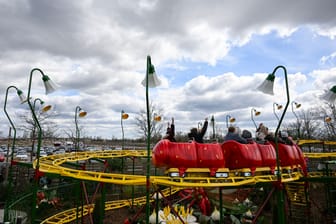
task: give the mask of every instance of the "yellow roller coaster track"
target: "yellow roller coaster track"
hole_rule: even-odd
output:
[[[60,155],[54,155],[40,158],[39,163],[39,171],[47,173],[57,174],[62,176],[71,177],[76,179],[108,183],[122,185],[146,185],[146,176],[97,172],[73,169],[62,166],[64,163],[82,161],[93,159],[106,159],[126,157],[147,157],[147,150],[121,150],[123,151],[112,150],[108,151],[82,152],[72,153],[68,153]],[[150,182],[154,185],[160,185],[173,187],[164,191],[164,195],[173,194],[182,188],[197,187],[231,187],[254,184],[258,182],[270,182],[277,181],[277,175],[258,175],[247,177],[228,177],[224,178],[206,177],[183,177],[185,178],[162,176],[150,176]],[[87,215],[92,212],[94,205],[90,204],[83,207],[83,213],[77,215],[77,208],[67,210],[50,217],[41,223],[56,223],[61,224],[70,222],[76,219],[78,215]],[[131,200],[120,200],[118,201],[106,202],[105,210],[115,209],[131,205]],[[294,172],[290,173],[281,173],[281,182],[287,182],[299,180],[303,175],[299,172]],[[310,158],[336,158],[336,153],[304,153],[305,157]],[[141,205],[145,203],[145,197],[134,199],[134,204]],[[310,172],[309,177],[319,177],[323,175],[321,172]],[[316,143],[322,143],[319,141],[310,141],[300,141],[299,144]],[[33,166],[36,170],[36,165],[37,161],[35,159]]]
[[[56,174],[77,179],[121,185],[146,185],[146,175],[135,175],[125,174],[107,173],[90,171],[68,168],[61,165],[67,162],[71,162],[82,161],[92,159],[102,159],[126,157],[147,157],[147,151],[143,150],[128,150],[116,151],[113,150],[109,151],[82,152],[74,153],[69,153],[61,155],[54,155],[40,158],[39,165],[39,171],[43,172]],[[253,184],[260,182],[269,182],[277,180],[276,175],[262,175],[260,176],[253,176],[245,177],[239,176],[216,178],[218,177],[206,177],[196,176],[180,178],[179,177],[159,176],[150,176],[150,183],[158,185],[180,187],[184,188],[191,187],[229,187]],[[294,172],[292,173],[285,173],[281,174],[281,178],[282,182],[294,181],[299,179],[302,177],[300,172]],[[328,154],[328,157],[336,157],[336,153],[332,154]],[[36,162],[35,160],[32,167],[36,168]]]
[[[61,224],[68,223],[75,220],[83,215],[83,217],[88,215],[93,212],[94,206],[94,204],[84,205],[83,210],[83,212],[81,207],[77,208],[73,208],[54,215],[42,221],[41,224]],[[132,205],[132,200],[119,200],[115,201],[105,202],[105,211],[107,211],[124,207],[131,207]],[[166,188],[166,189],[162,191],[163,195],[166,197],[170,195],[172,195],[181,190],[182,189],[176,188]],[[133,201],[134,205],[138,206],[146,204],[146,196],[142,197],[136,198]],[[153,199],[150,200],[153,201]]]

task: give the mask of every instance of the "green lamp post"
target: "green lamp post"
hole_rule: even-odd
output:
[[[11,85],[6,90],[4,105],[4,110],[5,114],[9,121],[12,129],[13,131],[13,138],[11,148],[11,161],[13,160],[13,155],[15,148],[16,134],[16,130],[15,126],[10,117],[6,109],[7,105],[8,94],[10,89],[13,88],[16,90],[17,94],[20,98],[21,104],[25,103],[27,100],[22,91],[15,86]],[[12,180],[11,175],[12,170],[12,166],[11,162],[9,168],[8,166],[9,162],[8,163],[9,152],[9,148],[7,149],[6,160],[6,176],[5,178],[7,182],[8,174],[8,169],[9,171],[9,175],[8,188],[7,195],[11,195],[11,190]],[[8,212],[9,208],[9,198],[7,198],[5,206],[4,213],[3,221],[5,222],[10,221],[9,218]]]
[[[296,118],[297,124],[298,125],[297,130],[297,140],[299,140],[300,136],[300,125],[301,127],[299,117],[297,115],[294,110],[294,105],[296,110],[297,109],[301,107],[301,104],[294,101],[292,101],[291,104],[291,108],[293,113]]]
[[[36,126],[36,122],[34,120],[34,124],[32,134],[32,143],[31,154],[30,158],[32,162],[33,160],[33,156],[35,141]],[[44,105],[45,102],[39,98],[36,98],[33,103],[33,106],[34,112],[36,107],[36,102],[39,101],[40,103],[40,105]],[[50,110],[52,106],[51,105],[47,105],[42,108],[42,112],[46,112]]]
[[[278,110],[280,110],[284,107],[282,105],[274,102],[273,105],[273,112],[279,123],[279,117],[276,112],[276,108]]]
[[[78,125],[78,117],[85,117],[87,114],[87,112],[83,110],[80,106],[76,106],[75,111],[75,118],[76,134],[76,152],[80,151],[79,150],[79,145],[80,135],[80,131]]]
[[[124,120],[128,119],[129,115],[126,113],[125,112],[123,109],[121,112],[121,122],[122,136],[122,151],[124,148],[124,144],[125,142],[124,135],[123,120]]]
[[[256,110],[255,108],[251,108],[251,120],[252,120],[255,127],[257,130],[257,126],[254,120],[254,116],[258,116],[262,113],[261,112]]]
[[[146,76],[144,80],[142,81],[142,85],[146,87],[146,101],[147,123],[147,164],[146,185],[146,224],[150,223],[149,222],[150,210],[150,167],[151,152],[150,148],[151,132],[151,121],[149,99],[149,88],[153,88],[160,85],[161,81],[157,78],[155,71],[154,65],[152,65],[150,56],[147,56]]]
[[[34,72],[38,72],[42,75],[42,79],[45,87],[46,93],[47,94],[51,93],[55,91],[55,86],[48,76],[44,74],[42,70],[38,68],[35,68],[31,70],[30,75],[29,82],[27,98],[29,100],[27,101],[33,117],[33,119],[38,129],[38,140],[36,156],[35,171],[35,177],[36,179],[33,193],[32,206],[32,212],[31,223],[35,223],[36,209],[36,195],[38,188],[38,178],[40,174],[39,171],[39,165],[40,153],[42,137],[42,129],[35,113],[35,110],[31,102],[30,98],[32,79]]]
[[[235,118],[229,115],[226,115],[226,127],[228,128],[229,127],[229,123],[231,123],[235,122]]]
[[[277,173],[276,171],[277,177],[277,210],[278,214],[277,214],[279,219],[278,222],[280,224],[285,224],[286,222],[285,212],[284,207],[284,199],[285,201],[283,186],[281,181],[280,164],[279,156],[278,137],[278,133],[283,119],[286,113],[290,100],[289,89],[288,85],[287,72],[286,68],[284,66],[280,65],[275,68],[271,74],[269,74],[265,81],[256,89],[260,91],[267,94],[274,95],[273,90],[274,81],[275,77],[275,74],[278,69],[283,69],[285,78],[286,89],[287,101],[284,109],[275,132],[275,145],[276,157]]]

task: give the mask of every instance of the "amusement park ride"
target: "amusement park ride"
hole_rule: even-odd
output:
[[[150,133],[148,133],[147,150],[111,150],[88,152],[78,152],[52,155],[45,157],[39,157],[39,149],[37,155],[37,159],[31,164],[15,161],[11,156],[10,172],[19,165],[31,167],[35,170],[32,182],[33,187],[29,195],[25,195],[18,198],[10,197],[6,203],[4,222],[14,222],[16,218],[16,207],[26,198],[30,198],[31,209],[29,219],[29,223],[78,223],[84,217],[88,217],[89,223],[94,223],[92,216],[96,207],[101,207],[100,215],[107,211],[128,206],[140,205],[146,206],[146,223],[149,223],[149,209],[158,211],[159,201],[177,193],[180,197],[187,198],[195,194],[202,199],[198,202],[192,201],[192,205],[199,205],[202,215],[209,216],[212,208],[205,192],[209,189],[219,189],[219,216],[216,223],[224,223],[223,198],[223,190],[246,188],[252,188],[256,186],[267,186],[271,188],[269,195],[276,194],[276,209],[272,210],[277,219],[277,223],[288,223],[289,212],[286,205],[304,204],[308,206],[308,200],[309,182],[322,182],[329,186],[328,194],[336,189],[335,182],[336,171],[329,167],[336,162],[336,143],[315,141],[300,141],[289,144],[280,143],[278,137],[279,129],[289,103],[289,98],[286,68],[279,65],[259,88],[262,91],[272,95],[273,91],[268,85],[273,83],[277,69],[283,69],[285,74],[287,97],[287,103],[280,118],[275,134],[274,142],[259,142],[253,141],[247,144],[242,144],[232,140],[220,143],[175,142],[164,140],[159,141],[153,148],[150,144]],[[48,198],[48,202],[57,208],[51,215],[43,220],[37,220],[38,206],[46,199],[43,193],[45,184],[40,184],[45,177],[52,178],[73,180],[81,191],[76,193],[82,199],[76,207],[60,211],[58,206],[59,197]],[[133,172],[108,172],[105,166],[108,160],[117,158],[146,159],[147,174],[138,175]],[[105,188],[112,185],[127,186],[146,186],[146,197],[142,197],[122,200],[105,201]],[[101,194],[101,201],[98,203],[88,199],[87,189],[84,183],[95,183]],[[147,100],[148,104],[148,89],[153,81],[148,79],[156,77],[149,74],[155,71],[148,56],[147,61],[147,71],[145,83]],[[264,201],[254,213],[249,223],[262,223],[258,220],[271,196],[267,196]],[[323,150],[317,153],[303,150],[304,146],[310,144],[331,146],[332,150]],[[85,165],[94,161],[103,164],[104,169],[98,170],[87,170]],[[42,131],[30,102],[29,104],[39,131],[38,149],[40,148]],[[326,96],[334,103],[336,92],[335,85]],[[316,158],[323,165],[324,169],[314,169]],[[332,202],[328,208],[335,216],[336,208]],[[134,219],[127,219],[124,223],[136,223]],[[174,211],[174,207],[170,202],[165,203]],[[48,81],[41,70],[34,70],[42,72],[43,81]],[[28,95],[28,102],[30,99],[30,80]],[[178,223],[189,223],[182,219]],[[315,223],[306,219],[304,223]],[[11,176],[10,181],[10,188],[13,180]],[[232,218],[232,223],[239,223]],[[150,120],[148,116],[148,126],[150,126]],[[163,173],[156,173],[159,169]],[[13,147],[16,142],[13,138]],[[10,194],[14,189],[9,189]],[[101,219],[98,223],[103,223]]]

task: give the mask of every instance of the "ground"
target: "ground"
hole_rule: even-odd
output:
[[[133,217],[134,213],[131,213],[129,209],[127,207],[123,208],[117,209],[107,212],[105,216],[104,224],[123,224],[126,218],[129,217]]]

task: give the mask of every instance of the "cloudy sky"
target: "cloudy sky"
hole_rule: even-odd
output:
[[[261,111],[261,115],[255,118],[256,123],[263,122],[272,129],[278,125],[273,110],[273,103],[286,104],[285,75],[282,69],[277,70],[273,97],[254,90],[277,65],[284,65],[288,74],[290,100],[302,103],[302,110],[315,105],[323,105],[318,96],[336,84],[336,0],[312,0],[281,1],[269,0],[214,0],[210,1],[196,0],[83,0],[79,1],[59,0],[55,1],[37,0],[0,0],[0,76],[1,106],[4,102],[7,86],[14,85],[23,90],[27,96],[30,71],[34,68],[39,68],[53,80],[59,87],[53,94],[45,95],[40,73],[33,74],[31,96],[40,98],[52,106],[57,116],[51,120],[58,123],[60,131],[74,129],[75,107],[80,106],[89,113],[78,121],[86,136],[99,136],[105,138],[121,138],[120,114],[122,109],[129,114],[129,119],[124,121],[125,138],[137,137],[134,118],[139,111],[145,109],[145,89],[141,84],[146,72],[146,58],[149,54],[162,84],[159,88],[150,89],[150,99],[154,104],[163,109],[163,122],[167,123],[171,117],[175,117],[176,131],[186,133],[205,118],[214,115],[217,129],[226,130],[226,115],[236,117],[235,125],[242,128],[255,129],[251,117],[251,107]],[[7,110],[16,125],[21,125],[15,114],[28,110],[27,104],[21,105],[13,89],[8,94]],[[1,136],[7,136],[9,123],[3,112],[0,117]],[[295,118],[289,107],[284,122],[289,122]]]

